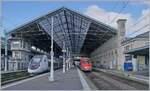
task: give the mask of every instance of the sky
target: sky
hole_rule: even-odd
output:
[[[146,31],[148,31],[148,26],[146,26],[147,25],[149,22],[149,17],[147,17],[149,13],[149,7],[150,3],[146,0],[137,1],[133,0],[124,0],[120,1],[116,0],[109,0],[89,1],[84,1],[86,0],[80,1],[61,1],[63,0],[55,1],[15,1],[11,0],[13,1],[3,1],[1,5],[2,13],[1,12],[2,27],[4,27],[0,29],[5,29],[7,32],[12,30],[17,27],[30,21],[51,11],[62,7],[66,7],[80,12],[86,15],[96,19],[115,28],[117,28],[117,26],[116,22],[119,18],[123,18],[127,19],[126,26],[127,31],[126,32],[126,36],[133,36],[137,35]],[[134,32],[138,30],[142,30],[141,31],[134,33]],[[4,32],[0,31],[1,35],[3,35],[3,33]],[[146,28],[144,27],[144,29],[141,27],[145,26]]]

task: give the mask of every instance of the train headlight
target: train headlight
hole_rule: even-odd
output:
[[[86,69],[89,67],[84,67]]]

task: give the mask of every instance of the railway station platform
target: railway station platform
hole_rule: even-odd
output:
[[[62,70],[62,69],[57,70],[54,72],[55,76],[54,76],[55,81],[51,82],[50,82],[48,78],[49,74],[50,73],[47,73],[40,75],[30,78],[20,81],[6,85],[2,86],[2,90],[83,90],[85,87],[88,91],[88,87],[89,88],[85,80],[82,76],[82,74],[80,70],[77,68],[73,67],[67,71],[65,72],[67,73],[63,73]]]
[[[147,76],[140,75],[136,72],[137,73],[133,72],[129,72],[116,70],[105,69],[95,68],[95,70],[98,70],[106,73],[113,74],[113,75],[121,77],[127,79],[135,81],[146,84],[149,84],[149,77]]]

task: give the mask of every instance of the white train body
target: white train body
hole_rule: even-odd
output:
[[[48,70],[48,61],[49,61],[47,56],[45,55],[35,55],[31,60],[28,67],[28,72],[32,74],[36,74],[41,73]]]

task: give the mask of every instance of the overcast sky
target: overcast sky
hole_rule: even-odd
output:
[[[71,2],[65,1],[67,2],[49,1],[15,1],[9,2],[11,1],[6,1],[2,3],[2,13],[1,18],[3,21],[3,27],[8,31],[9,31],[17,27],[18,26],[23,24],[34,19],[51,11],[52,10],[63,7],[63,6],[78,11],[82,13],[98,20],[111,26],[115,28],[117,28],[117,27],[116,23],[117,19],[122,18],[127,19],[126,27],[127,29],[126,36],[134,36],[141,33],[148,31],[149,27],[146,25],[149,24],[149,20],[150,20],[148,16],[150,10],[148,6],[150,6],[149,0],[137,0],[139,1],[131,0],[125,0],[119,1],[115,0],[115,1],[110,0],[108,1],[101,0],[99,1],[89,1]],[[135,33],[134,32],[138,30],[141,30]],[[1,33],[2,35],[2,30]]]

